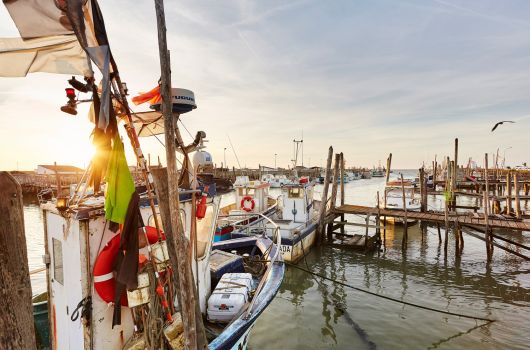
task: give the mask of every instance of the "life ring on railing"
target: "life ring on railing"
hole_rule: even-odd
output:
[[[241,210],[242,209],[247,212],[251,212],[255,207],[255,202],[252,197],[248,196],[244,196],[240,203]],[[250,202],[250,207],[246,206],[246,202],[247,203]]]
[[[93,276],[94,288],[101,299],[108,303],[114,302],[115,290],[115,279],[113,271],[113,265],[119,249],[121,235],[119,232],[109,240],[96,259],[93,270]],[[156,228],[149,226],[145,226],[147,238],[150,244],[155,244],[158,240],[158,236]],[[121,296],[121,306],[128,306],[126,294]],[[161,236],[165,241],[165,236],[162,232]]]

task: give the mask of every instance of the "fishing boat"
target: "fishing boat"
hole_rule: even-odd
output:
[[[260,235],[264,233],[272,239],[277,227],[281,236],[281,241],[280,250],[284,261],[292,262],[296,262],[309,252],[315,242],[316,232],[318,224],[318,210],[314,207],[319,207],[319,202],[313,199],[314,183],[304,179],[299,184],[284,186],[282,189],[282,193],[279,199],[279,209],[276,215],[271,217],[272,221],[266,221],[261,225],[257,225],[250,229],[237,231],[232,233],[231,238],[244,237],[251,236],[256,234]]]
[[[270,185],[271,188],[282,188],[280,187],[287,185],[295,183],[284,175],[282,175],[264,174],[261,179],[261,181],[266,182]]]
[[[346,175],[350,181],[360,180],[361,178],[361,174],[358,172],[346,172]]]
[[[374,168],[371,172],[371,177],[383,177],[385,176],[385,172],[384,168],[380,167],[376,168]]]
[[[214,242],[222,241],[230,238],[233,231],[253,225],[263,220],[263,218],[273,215],[277,209],[277,200],[269,195],[269,183],[257,180],[251,181],[248,176],[238,176],[234,182],[235,198],[234,202],[221,208],[214,237]]]
[[[175,330],[181,322],[171,290],[171,274],[165,236],[153,227],[154,218],[146,198],[141,198],[140,207],[142,221],[149,224],[139,231],[144,238],[144,246],[140,245],[137,288],[127,290],[124,296],[116,298],[117,276],[113,272],[113,262],[118,254],[121,238],[119,233],[112,232],[104,216],[104,198],[100,196],[89,196],[76,205],[67,208],[59,206],[57,201],[46,202],[42,206],[45,225],[45,255],[47,260],[51,343],[54,349],[143,349],[146,345],[146,333],[153,330],[148,320],[160,294],[170,302],[167,306],[173,321],[165,320],[163,330],[169,346],[174,349],[181,340],[181,334]],[[193,214],[193,208],[188,189],[180,192],[184,231],[187,238],[191,238],[191,227],[196,226],[195,248],[191,249],[193,274],[197,285],[200,309],[210,341],[209,349],[245,348],[249,333],[259,316],[275,296],[283,279],[284,269],[278,247],[265,235],[224,242],[212,250],[212,243],[219,206],[219,198],[208,197],[204,218],[198,219]],[[116,315],[116,299],[121,306],[118,312],[120,323],[112,325]]]
[[[44,258],[48,300],[36,300],[34,306],[36,319],[49,321],[49,346],[53,349],[127,350],[151,348],[182,349],[193,343],[208,343],[208,349],[243,349],[247,347],[250,332],[258,319],[277,293],[284,275],[284,268],[279,248],[281,236],[277,227],[274,243],[266,234],[224,242],[222,246],[212,247],[220,206],[220,197],[216,196],[214,183],[201,184],[199,180],[200,167],[212,165],[208,153],[199,151],[192,167],[189,155],[202,139],[200,132],[192,144],[184,146],[180,133],[174,125],[180,115],[196,108],[194,93],[185,89],[169,88],[170,64],[165,48],[165,21],[161,4],[156,5],[160,45],[162,74],[160,85],[136,98],[150,102],[151,111],[133,113],[129,107],[126,84],[121,81],[116,62],[111,52],[101,11],[96,0],[75,2],[4,2],[22,37],[11,41],[7,55],[2,56],[2,62],[18,60],[24,64],[0,65],[0,76],[22,76],[35,71],[73,75],[66,90],[67,103],[59,110],[76,116],[78,103],[94,103],[89,113],[94,126],[92,134],[96,152],[82,180],[68,197],[59,185],[54,199],[40,195],[44,227]],[[169,170],[164,182],[149,168],[138,139],[144,133],[155,135],[162,133],[171,141],[165,144]],[[136,186],[128,166],[118,123],[119,118],[123,123],[143,179],[142,188]],[[184,156],[184,162],[178,179],[175,155],[176,149]],[[174,230],[167,241],[162,226],[162,217],[165,225]],[[103,79],[99,87],[92,67],[99,69]],[[80,93],[90,94],[89,98],[78,98]],[[23,38],[31,38],[29,45]]]

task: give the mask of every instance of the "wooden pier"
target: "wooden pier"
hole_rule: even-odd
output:
[[[434,211],[425,212],[407,211],[405,215],[405,210],[385,209],[380,209],[378,215],[378,208],[356,205],[346,205],[342,205],[333,209],[326,220],[333,222],[336,218],[340,217],[344,214],[354,214],[368,216],[374,216],[379,215],[382,217],[405,218],[423,221],[436,224],[445,224],[445,213]],[[530,231],[530,221],[524,221],[505,215],[490,215],[486,221],[484,214],[472,213],[455,213],[453,212],[448,215],[449,222],[453,224],[457,223],[462,226],[465,226],[485,228],[488,224],[490,228],[513,230]]]
[[[469,160],[467,168],[458,166],[458,139],[455,139],[455,149],[454,160],[444,156],[443,166],[435,159],[430,173],[422,166],[418,171],[419,177],[413,181],[401,179],[394,182],[393,186],[401,187],[403,202],[397,209],[386,207],[387,191],[393,185],[388,185],[392,158],[391,153],[387,160],[386,186],[382,204],[377,192],[377,206],[369,206],[346,204],[344,200],[344,183],[333,181],[330,198],[328,198],[328,181],[324,182],[319,230],[319,241],[332,246],[368,251],[385,244],[387,225],[391,223],[403,223],[402,247],[406,250],[408,238],[408,226],[419,221],[423,239],[429,225],[437,228],[439,241],[447,256],[449,233],[454,237],[455,253],[458,257],[462,253],[464,245],[464,232],[485,242],[487,261],[491,262],[494,246],[529,261],[530,256],[520,253],[514,246],[530,252],[530,247],[522,246],[509,237],[513,233],[525,231],[530,232],[530,213],[524,212],[521,202],[530,200],[530,170],[499,169],[496,158],[494,168],[488,167],[488,154],[485,154],[483,169],[471,168]],[[334,167],[332,167],[332,149],[331,146],[325,173],[326,178],[341,178],[344,171],[344,161],[342,153],[335,155]],[[406,206],[405,193],[406,186],[416,197],[420,208],[410,209]],[[445,196],[442,207],[433,209],[429,207],[429,196]],[[347,233],[345,226],[357,226],[365,228],[364,235]],[[349,222],[346,216],[356,215],[364,218],[364,222]],[[474,200],[474,204],[457,202],[457,197],[466,197]],[[340,186],[340,205],[336,202]],[[502,235],[493,232],[494,229],[504,231]],[[440,228],[444,228],[444,236]]]

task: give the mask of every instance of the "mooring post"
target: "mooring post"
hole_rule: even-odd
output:
[[[345,198],[344,177],[345,163],[343,154],[341,151],[340,156],[340,173],[341,183],[340,181],[341,198],[340,200],[341,206],[345,204]],[[345,234],[345,215],[341,213],[340,219],[341,217],[341,222],[343,223],[340,227],[340,232],[341,234]]]
[[[450,194],[451,201],[451,205],[450,207],[451,211],[456,211],[456,193],[455,195],[456,187],[456,175],[455,171],[456,166],[454,161],[451,161],[451,187],[450,185],[451,191],[451,196]]]
[[[393,153],[390,153],[387,159],[386,176],[386,183],[388,183],[391,170],[392,154]]]
[[[24,223],[22,196],[22,191],[20,186],[8,172],[0,172],[0,275],[2,279],[0,286],[0,309],[3,313],[0,317],[0,349],[36,349],[34,323],[32,305],[32,293],[29,273]]]
[[[318,245],[323,241],[325,222],[327,211],[327,201],[329,185],[329,179],[331,171],[331,167],[333,152],[333,148],[334,147],[330,146],[328,152],[326,167],[324,177],[324,186],[322,194],[321,202],[321,206],[319,216],[319,222],[317,240]]]
[[[453,210],[456,210],[456,196],[454,196],[454,193],[457,189],[457,185],[458,165],[458,138],[455,138],[454,143],[454,148],[455,146],[454,153],[454,162],[452,168],[453,172],[452,181],[452,187],[453,195],[451,198],[452,202],[451,205]]]
[[[493,249],[492,240],[489,225],[489,214],[490,210],[489,199],[489,178],[488,159],[488,155],[486,152],[485,157],[485,175],[486,173],[485,183],[486,189],[485,187],[484,203],[485,225],[486,227],[485,238],[487,253],[487,261],[490,262],[492,257]]]
[[[439,241],[440,244],[442,242],[442,238],[441,233],[440,225],[439,223],[435,224],[437,225],[437,229]]]
[[[336,206],[336,199],[337,195],[338,187],[339,184],[337,180],[340,175],[339,173],[340,159],[340,154],[335,154],[335,158],[333,178],[331,198],[330,208],[332,212],[333,212]],[[328,223],[327,230],[327,236],[328,240],[332,240],[333,221],[332,221]]]
[[[444,254],[446,258],[447,256],[448,241],[449,221],[448,216],[450,201],[451,200],[450,195],[451,192],[449,186],[450,188],[450,167],[451,163],[450,162],[449,157],[447,157],[446,170],[446,174],[444,204],[444,215],[445,223],[444,246]]]
[[[423,167],[419,169],[420,191],[421,208],[420,209],[421,213],[426,211],[426,198],[427,198],[426,194],[427,188],[426,190],[425,175],[425,171]]]
[[[513,211],[512,210],[512,196],[511,198],[512,190],[512,178],[511,173],[509,170],[506,174],[506,186],[505,190],[506,198],[506,207],[505,205],[507,215],[511,215]]]
[[[404,213],[404,232],[402,241],[402,245],[404,246],[408,240],[408,225],[407,210],[405,193],[404,184],[403,174],[401,172],[400,177],[401,181],[402,197],[402,201]]]
[[[520,220],[521,218],[520,196],[519,193],[519,183],[517,171],[515,171],[513,175],[515,196],[515,212],[516,218]]]
[[[380,204],[379,191],[377,191],[377,209],[376,228],[376,232],[377,240],[380,245],[381,241],[381,234],[380,230],[381,220],[380,221],[381,211]]]

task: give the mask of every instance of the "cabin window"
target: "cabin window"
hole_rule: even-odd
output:
[[[255,189],[253,188],[248,188],[246,192],[246,194],[250,196],[254,196],[255,194]]]
[[[53,260],[53,279],[62,285],[64,285],[63,261],[62,247],[62,243],[58,239],[52,238]]]
[[[300,198],[301,196],[301,189],[299,188],[293,188],[289,189],[288,197],[290,198]]]

